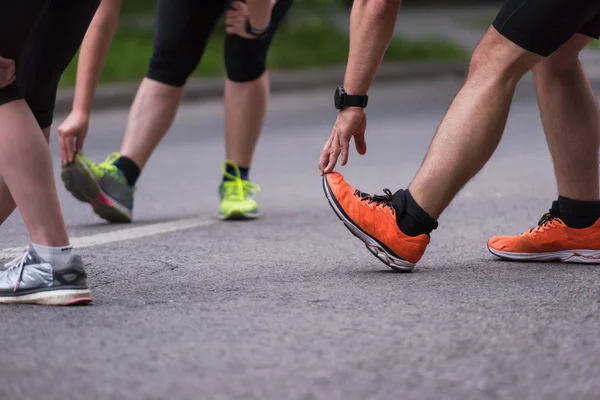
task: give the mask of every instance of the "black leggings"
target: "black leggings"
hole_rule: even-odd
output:
[[[21,99],[25,99],[42,130],[52,124],[57,89],[62,74],[75,55],[101,0],[0,0],[0,56],[15,60],[17,64],[17,81],[9,86],[0,90],[0,105]]]
[[[227,0],[157,0],[157,13],[153,55],[150,61],[147,77],[158,82],[177,87],[183,86],[201,60],[212,32],[228,5]],[[226,35],[224,49],[227,75],[230,80],[237,82],[246,82],[256,80],[265,72],[268,49],[276,31],[294,0],[278,0],[272,12],[271,23],[267,37],[260,40],[242,38],[236,35]]]

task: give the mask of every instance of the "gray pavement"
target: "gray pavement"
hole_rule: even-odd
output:
[[[550,163],[529,78],[519,88],[505,137],[489,165],[464,189],[443,217],[423,260],[413,274],[392,273],[361,246],[337,220],[323,197],[317,167],[318,154],[333,125],[332,89],[274,95],[251,175],[264,189],[258,197],[265,214],[261,220],[248,223],[215,223],[222,144],[222,111],[219,103],[187,104],[180,111],[177,122],[145,170],[139,184],[134,224],[110,226],[97,219],[88,207],[71,198],[59,183],[59,191],[70,234],[78,238],[191,217],[206,218],[206,226],[83,248],[95,300],[94,306],[64,309],[24,306],[0,308],[0,399],[66,400],[71,399],[345,399],[600,399],[599,278],[593,266],[499,262],[484,247],[491,234],[519,232],[534,225],[556,195]],[[372,192],[403,187],[410,181],[460,81],[443,79],[392,85],[378,85],[370,92],[368,152],[363,158],[352,153],[350,165],[340,169],[353,185]],[[85,153],[97,161],[118,148],[125,123],[126,111],[95,113]],[[17,214],[0,229],[0,250],[26,244],[26,236]]]

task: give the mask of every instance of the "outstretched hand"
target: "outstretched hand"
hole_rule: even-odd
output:
[[[349,148],[351,139],[354,138],[355,146],[358,154],[362,155],[366,154],[367,148],[365,138],[365,134],[367,123],[365,109],[349,107],[339,112],[339,113],[330,137],[326,143],[321,153],[319,163],[319,167],[321,174],[329,173],[333,171],[341,153],[342,160],[341,165],[346,165],[349,155]]]

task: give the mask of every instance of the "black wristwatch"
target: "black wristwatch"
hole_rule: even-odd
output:
[[[347,94],[343,87],[339,87],[335,90],[334,99],[334,104],[336,109],[340,110],[346,107],[355,107],[366,108],[368,103],[368,95],[351,95]]]

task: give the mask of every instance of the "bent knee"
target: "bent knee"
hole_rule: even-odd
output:
[[[268,43],[261,40],[253,39],[244,39],[234,35],[227,35],[225,46],[225,63],[228,79],[235,82],[251,82],[261,77],[266,70],[267,66]]]
[[[490,28],[483,37],[473,53],[469,66],[468,78],[472,79],[477,78],[492,79],[496,78],[501,79],[514,79],[518,80],[544,58],[540,56],[523,49],[503,36],[493,28]]]

